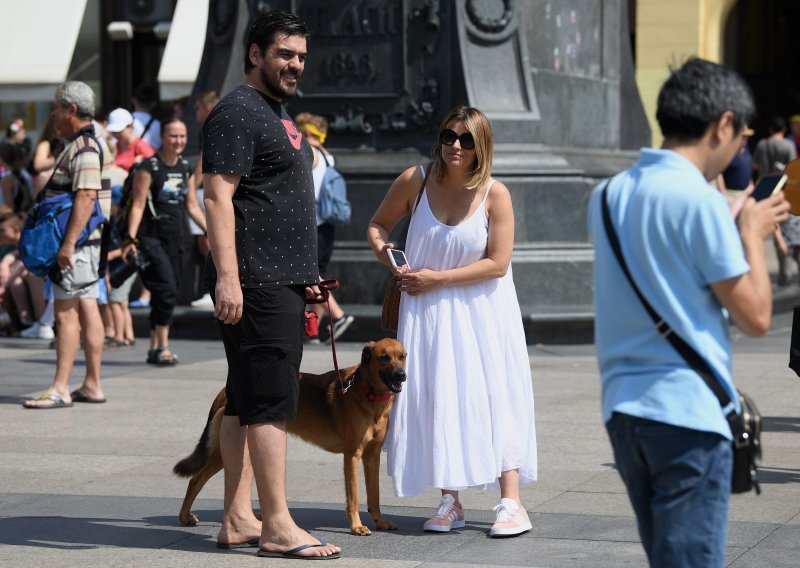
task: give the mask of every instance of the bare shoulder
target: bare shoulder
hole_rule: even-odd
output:
[[[403,171],[398,177],[396,181],[404,184],[413,183],[421,183],[423,176],[420,170],[419,166],[412,166]]]
[[[423,176],[418,166],[414,166],[405,170],[398,176],[393,184],[393,191],[404,195],[409,194],[414,194],[418,191],[423,180]]]
[[[487,208],[498,207],[511,206],[511,199],[510,192],[505,184],[495,179],[491,186],[487,198]]]

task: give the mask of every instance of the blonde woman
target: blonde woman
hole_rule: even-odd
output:
[[[399,496],[420,494],[429,486],[441,488],[442,496],[437,512],[422,526],[425,531],[445,532],[465,525],[465,514],[458,494],[461,489],[499,485],[501,498],[490,536],[515,536],[531,529],[530,521],[519,497],[519,483],[536,481],[537,460],[531,375],[521,316],[510,267],[514,238],[514,217],[509,189],[491,178],[493,139],[489,120],[477,109],[461,106],[448,113],[439,130],[432,164],[409,168],[396,179],[370,222],[367,238],[378,260],[390,267],[387,250],[394,247],[388,240],[389,231],[407,214],[412,213],[406,245],[407,266],[391,271],[401,277],[401,297],[398,336],[408,351],[408,383],[396,400],[386,441],[389,473]]]

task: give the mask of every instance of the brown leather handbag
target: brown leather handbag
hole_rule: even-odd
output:
[[[387,331],[396,332],[398,326],[399,314],[400,296],[399,279],[393,276],[387,279],[381,317],[381,328]]]
[[[390,276],[387,281],[385,291],[382,309],[381,320],[381,328],[387,331],[396,332],[398,327],[400,299],[401,295],[399,284],[400,279],[394,276]],[[411,213],[412,217],[418,206],[432,168],[432,163],[427,169],[417,196],[414,208]]]

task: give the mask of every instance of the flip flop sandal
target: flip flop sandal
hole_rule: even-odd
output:
[[[51,393],[43,393],[30,401],[43,400],[48,400],[53,402],[55,404],[44,406],[38,406],[36,405],[30,406],[26,403],[23,403],[23,407],[29,409],[43,409],[66,408],[74,406],[72,402],[67,403],[60,397]]]
[[[98,398],[90,397],[78,388],[70,393],[73,402],[80,403],[93,403],[95,404],[104,403],[108,400],[105,398]]]
[[[340,558],[340,552],[325,556],[307,556],[299,554],[299,552],[308,548],[327,546],[323,544],[305,544],[283,552],[272,551],[268,551],[258,548],[257,556],[261,557],[276,558],[287,558],[307,560],[327,560]]]
[[[178,357],[173,353],[164,353],[170,349],[167,345],[166,346],[155,349],[148,350],[148,354],[146,362],[150,364],[162,366],[173,366],[178,364]]]

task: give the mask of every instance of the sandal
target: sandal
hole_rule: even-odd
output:
[[[117,349],[125,347],[125,343],[114,338],[115,337],[106,336],[104,342],[104,349]]]
[[[45,409],[68,408],[73,406],[73,402],[66,402],[60,397],[52,393],[43,393],[37,397],[24,402],[22,407],[29,409]],[[52,404],[44,405],[34,405],[28,403],[38,401],[43,401],[41,400],[52,402]]]
[[[169,346],[164,346],[154,349],[148,350],[147,363],[162,366],[172,366],[178,364],[179,361],[177,356],[173,353],[169,352]]]

